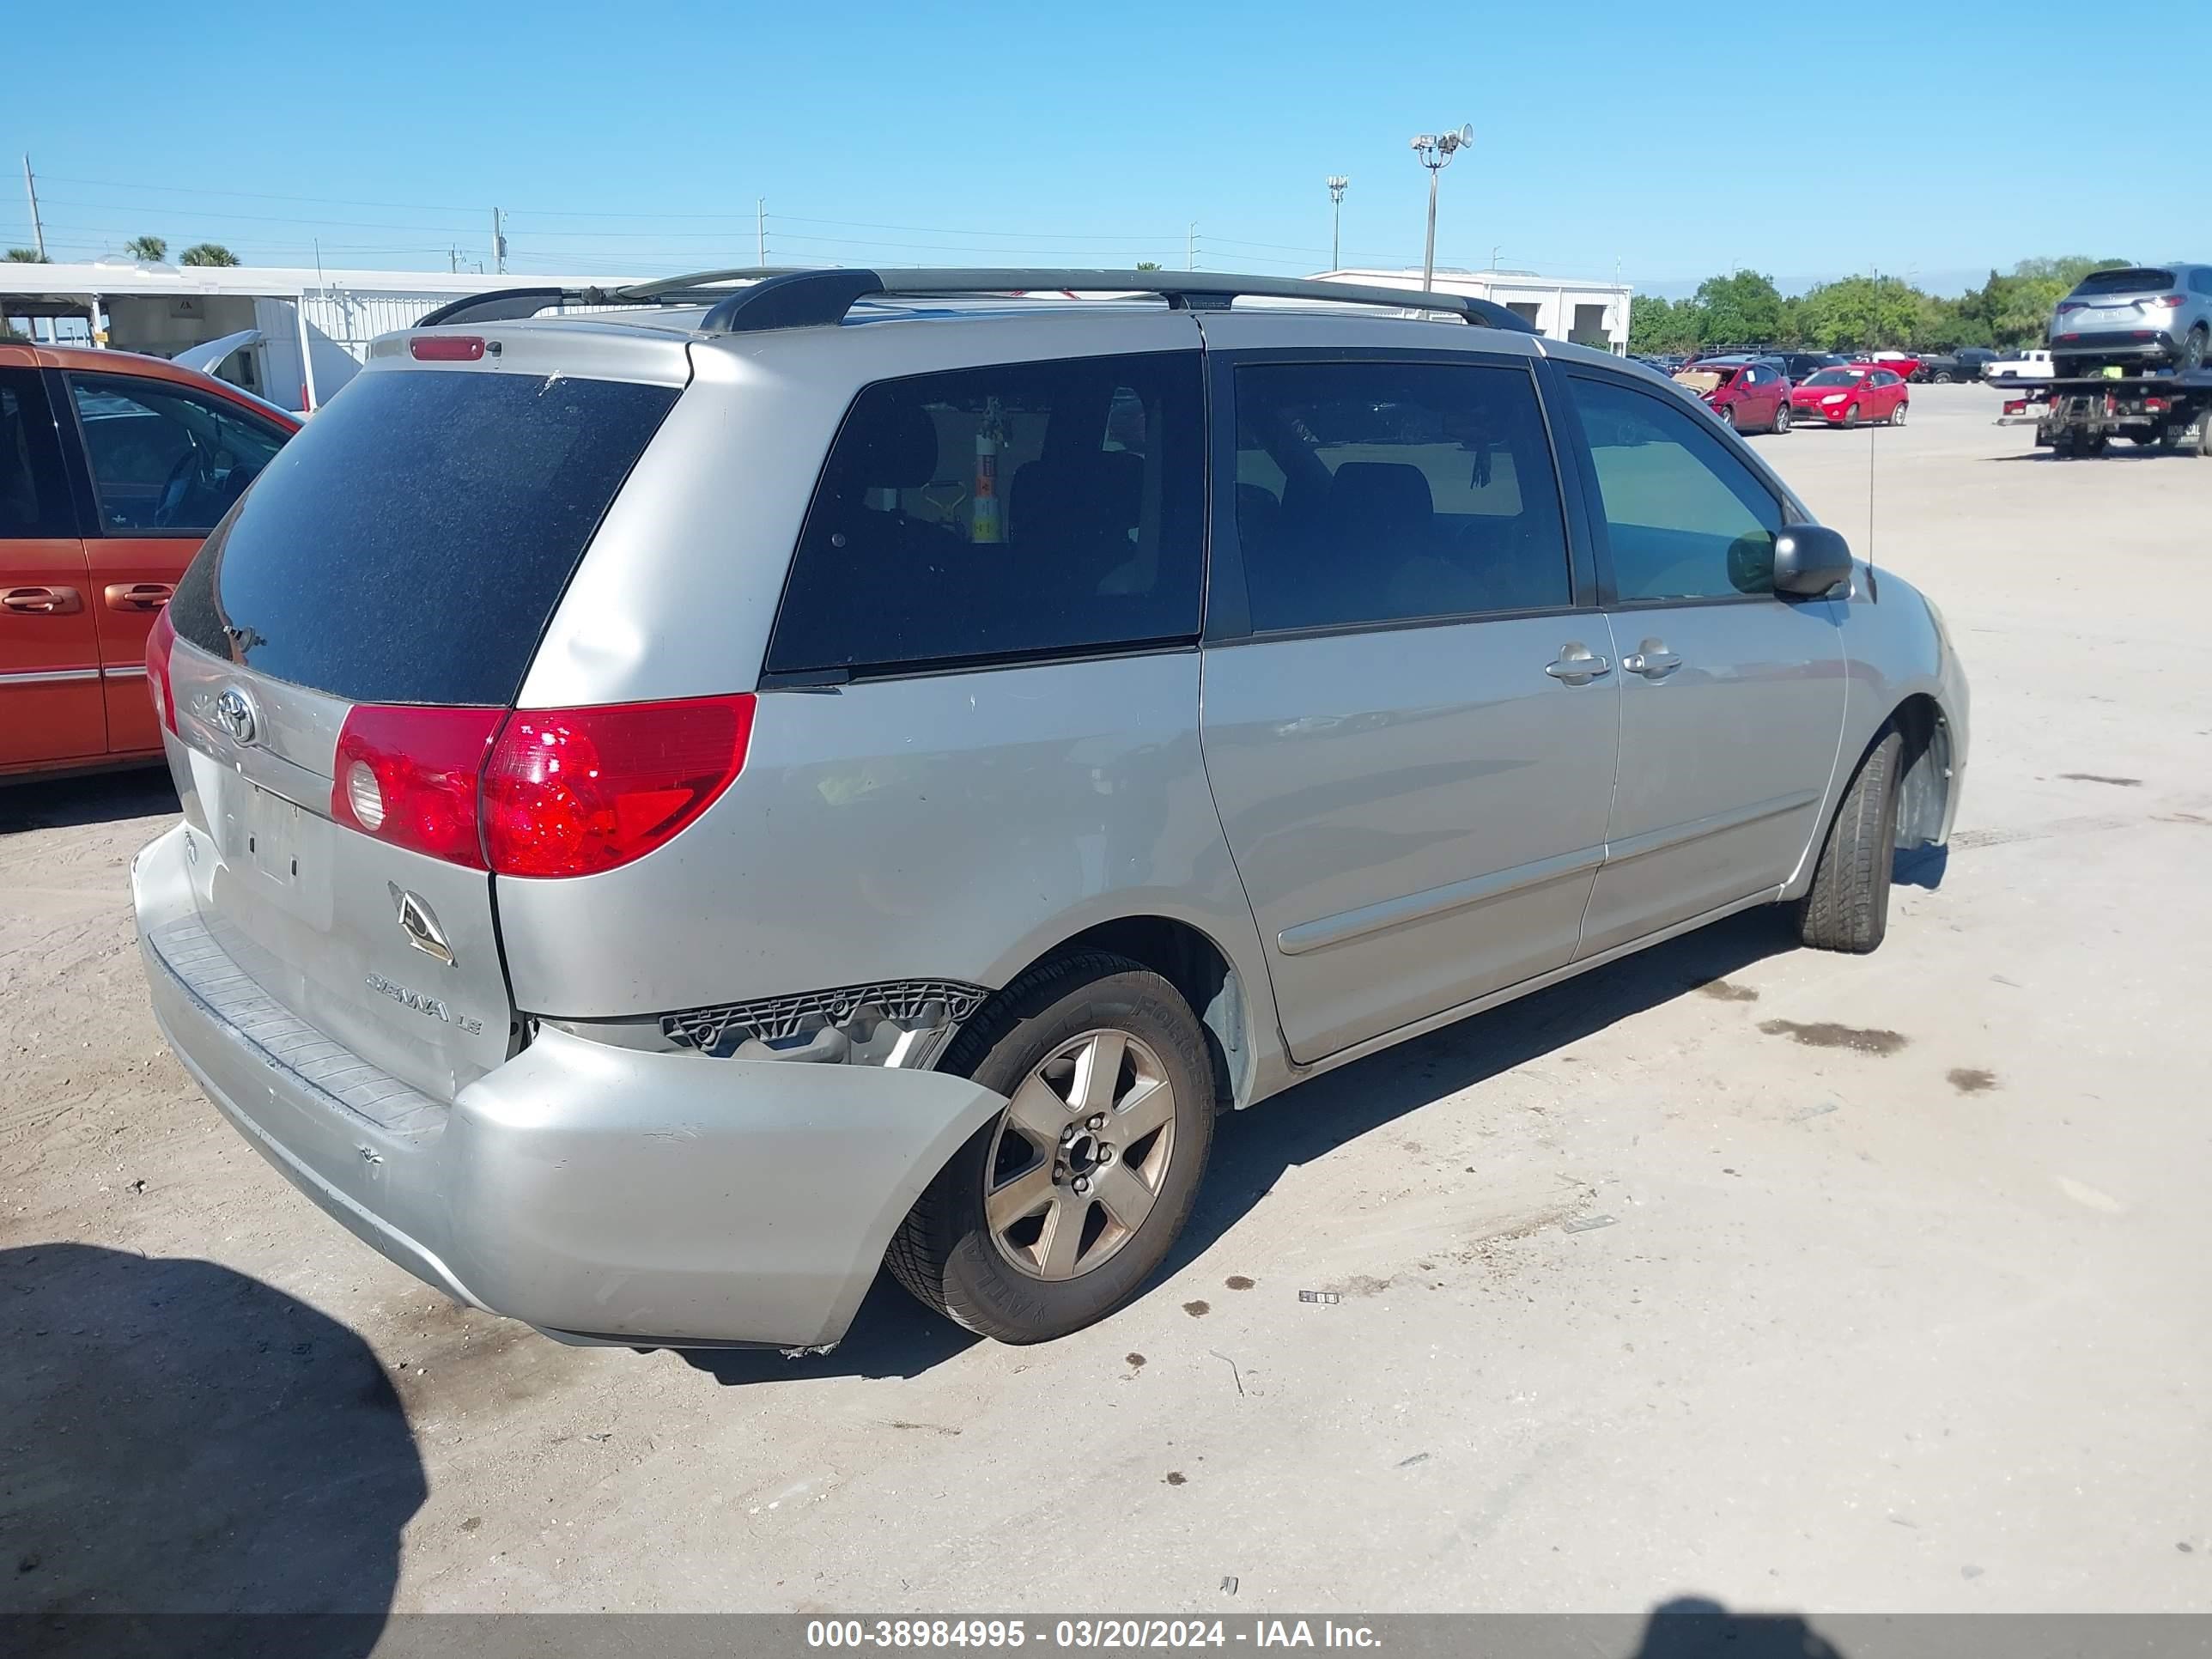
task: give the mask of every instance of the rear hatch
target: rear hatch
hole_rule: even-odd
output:
[[[2172,307],[2157,303],[2175,291],[2176,272],[2160,268],[2139,268],[2094,273],[2082,280],[2060,305],[2054,324],[2055,332],[2081,333],[2164,329],[2172,318]]]
[[[161,702],[166,647],[171,763],[195,837],[187,845],[199,923],[269,997],[368,1066],[442,1101],[507,1058],[518,1037],[475,821],[475,769],[520,685],[546,624],[611,502],[681,392],[665,353],[651,362],[659,383],[572,376],[518,364],[544,352],[494,349],[471,362],[430,368],[386,362],[361,374],[285,447],[192,562],[155,637],[153,682]],[[395,727],[448,734],[424,789],[385,799],[333,794],[333,779],[362,775],[340,762],[340,744]]]

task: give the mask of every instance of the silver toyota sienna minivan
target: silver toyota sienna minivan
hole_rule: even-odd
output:
[[[1659,378],[1468,299],[1192,273],[720,272],[634,289],[480,295],[375,343],[367,368],[270,464],[191,566],[148,660],[184,818],[136,860],[133,896],[155,1017],[188,1069],[256,1149],[361,1238],[447,1294],[574,1341],[812,1347],[837,1342],[880,1267],[965,1327],[1012,1342],[1051,1339],[1107,1315],[1157,1269],[1194,1204],[1217,1112],[1738,910],[1778,903],[1806,944],[1863,952],[1883,938],[1893,850],[1945,839],[1967,755],[1967,686],[1936,611],[1909,586],[1853,558],[1741,441]]]

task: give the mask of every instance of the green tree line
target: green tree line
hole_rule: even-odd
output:
[[[1856,276],[1815,286],[1801,295],[1784,296],[1765,274],[1746,270],[1707,278],[1689,298],[1675,301],[1639,295],[1632,301],[1630,350],[1638,354],[1689,350],[1717,344],[1774,344],[1828,350],[1860,348],[1948,349],[1968,345],[2008,347],[2040,342],[2056,303],[2090,271],[2124,267],[2128,261],[2072,256],[2022,260],[2008,272],[1992,271],[1983,286],[1953,298],[1934,295],[1893,276]]]

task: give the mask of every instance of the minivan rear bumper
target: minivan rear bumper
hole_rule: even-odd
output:
[[[844,1334],[901,1220],[932,1176],[1006,1102],[980,1085],[942,1073],[738,1060],[620,1049],[550,1029],[445,1106],[413,1095],[390,1110],[359,1086],[364,1066],[331,1067],[329,1044],[259,998],[258,1013],[237,1014],[243,977],[195,918],[180,824],[140,853],[131,872],[140,943],[157,1024],[189,1071],[250,1143],[317,1204],[385,1255],[448,1295],[561,1336],[656,1346],[745,1344],[797,1348],[832,1345]],[[346,1077],[345,1101],[286,1059],[312,1053],[318,1078]]]

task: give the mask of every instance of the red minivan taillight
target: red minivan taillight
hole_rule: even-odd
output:
[[[161,725],[170,732],[176,735],[178,728],[171,675],[170,659],[176,633],[165,605],[155,621],[148,638],[145,662],[149,692]]]
[[[336,821],[401,847],[471,867],[485,868],[477,805],[483,768],[505,711],[490,708],[358,705],[349,712],[338,738],[332,782],[332,815]]]
[[[485,772],[483,791],[484,842],[492,870],[504,875],[556,878],[589,874],[624,865],[664,845],[706,810],[741,772],[748,748],[756,700],[744,696],[562,710],[516,710],[507,718]]]
[[[558,710],[360,705],[348,714],[338,742],[331,791],[334,819],[383,840],[456,863],[511,876],[563,877],[593,873],[625,865],[668,842],[703,811],[738,775],[745,760],[755,699],[744,696]]]

